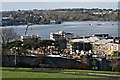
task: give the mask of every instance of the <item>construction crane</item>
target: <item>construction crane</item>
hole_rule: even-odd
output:
[[[30,23],[31,19],[31,16],[33,15],[29,14],[27,26],[25,31],[24,34],[25,36],[27,34],[28,28],[31,24],[32,26],[32,23]],[[44,19],[42,18],[44,17],[40,16],[41,19]]]
[[[25,36],[27,33],[28,28],[30,25],[30,23],[28,23],[24,34]]]
[[[27,23],[27,25],[24,35],[28,34],[27,33],[28,28],[31,24],[31,23]],[[28,21],[29,22],[30,22],[31,18],[31,14],[29,14]]]

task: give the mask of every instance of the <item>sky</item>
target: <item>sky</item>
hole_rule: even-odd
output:
[[[33,1],[38,2],[119,2],[120,0],[1,0],[1,2],[35,2]]]
[[[38,9],[51,9],[66,8],[89,8],[87,9],[94,8],[101,8],[104,9],[102,8],[110,9],[108,8],[114,9],[118,9],[118,2],[111,2],[113,1],[109,2],[29,2],[31,1],[27,2],[4,2],[3,0],[2,5],[2,10],[4,11],[19,10],[17,9],[23,10]]]

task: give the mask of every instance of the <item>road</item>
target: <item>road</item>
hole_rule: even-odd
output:
[[[114,75],[104,74],[100,74],[96,73],[98,74],[94,73],[80,73],[68,72],[63,72],[63,74],[73,75],[78,76],[93,76],[103,78],[116,78],[120,79],[120,75]]]

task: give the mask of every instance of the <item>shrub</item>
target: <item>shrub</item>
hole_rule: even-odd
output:
[[[116,64],[115,71],[120,72],[120,61]]]

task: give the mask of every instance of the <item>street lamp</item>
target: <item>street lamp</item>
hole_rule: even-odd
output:
[[[18,47],[13,47],[15,55],[15,57],[14,62],[16,66],[17,63],[17,55]]]
[[[15,55],[14,58],[14,63],[16,66],[16,47],[13,47]]]

